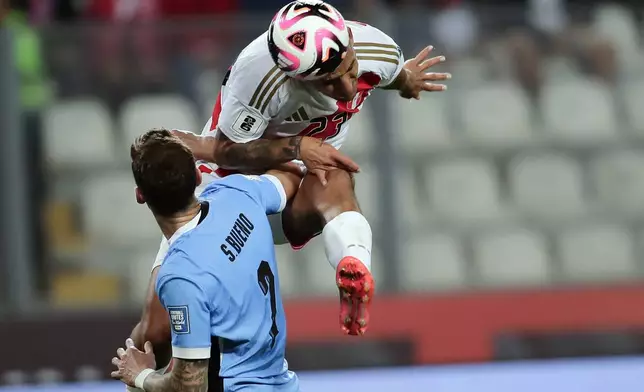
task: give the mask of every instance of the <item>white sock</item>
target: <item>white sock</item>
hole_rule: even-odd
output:
[[[332,267],[336,269],[342,259],[347,256],[351,256],[360,260],[370,271],[371,265],[372,231],[367,219],[361,213],[354,211],[349,211],[342,213],[327,223],[323,230],[322,234],[327,258]]]

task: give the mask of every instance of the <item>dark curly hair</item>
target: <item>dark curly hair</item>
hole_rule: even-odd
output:
[[[148,205],[153,212],[162,216],[171,216],[187,208],[191,201],[198,183],[194,156],[188,147],[166,129],[152,129],[136,139],[130,149],[132,171],[136,184]]]

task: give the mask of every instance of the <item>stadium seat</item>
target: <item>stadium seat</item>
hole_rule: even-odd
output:
[[[371,115],[372,111],[367,101],[363,106],[358,114],[353,116],[349,121],[349,130],[343,143],[341,148],[346,154],[364,156],[369,154],[374,149],[374,140],[377,140],[377,132],[373,127],[373,119]]]
[[[361,209],[366,218],[370,220],[375,220],[378,218],[379,202],[378,192],[379,180],[376,168],[372,165],[362,165],[360,173],[355,175],[355,192]]]
[[[466,260],[463,254],[463,248],[456,237],[441,233],[433,233],[428,235],[418,235],[406,237],[403,242],[400,269],[400,275],[402,287],[407,290],[418,291],[446,290],[463,288],[466,284]]]
[[[569,157],[553,153],[545,153],[536,155],[519,155],[510,160],[509,179],[511,191],[515,204],[525,213],[538,218],[554,218],[571,216],[582,212],[584,208],[582,181],[583,171],[576,161]]]
[[[551,277],[550,264],[547,245],[543,236],[526,229],[517,229],[493,231],[484,234],[474,241],[474,252],[476,265],[481,279],[480,284],[484,286],[513,286],[542,285],[547,283]]]
[[[206,121],[198,121],[197,115],[192,103],[180,96],[168,95],[160,95],[158,96],[141,96],[133,98],[125,103],[120,114],[120,126],[122,127],[124,142],[128,148],[134,139],[152,128],[180,129],[200,133]]]
[[[592,162],[591,171],[599,199],[603,205],[615,211],[627,214],[636,213],[644,213],[644,152],[632,150],[618,151],[606,153],[598,157]]]
[[[142,240],[155,239],[159,237],[160,232],[149,209],[145,206],[137,204],[135,197],[135,185],[130,173],[110,173],[105,175],[93,177],[87,180],[83,187],[82,194],[82,207],[84,228],[92,240],[123,245],[134,245]]]
[[[200,102],[203,106],[204,111],[203,116],[204,120],[212,115],[213,108],[222,85],[223,79],[223,75],[216,70],[212,69],[207,69],[198,76],[196,84],[199,103]]]
[[[162,237],[159,231],[157,242],[151,241],[144,246],[140,246],[135,250],[129,252],[131,255],[124,272],[127,273],[126,278],[127,278],[129,298],[133,303],[140,304],[144,303],[150,278],[153,265],[159,249],[159,243]]]
[[[592,26],[597,34],[602,38],[608,40],[616,52],[617,58],[623,71],[630,71],[629,67],[633,62],[635,55],[641,51],[639,43],[640,39],[639,27],[636,21],[635,13],[628,8],[618,4],[600,4],[594,10],[594,22]]]
[[[635,260],[631,233],[625,228],[614,225],[595,225],[564,231],[558,238],[559,253],[564,272],[567,279],[573,281],[604,281],[624,279],[633,279],[637,277],[637,266]]]
[[[521,146],[529,143],[531,136],[531,106],[525,93],[518,85],[493,83],[488,85],[484,85],[469,91],[465,96],[463,102],[463,119],[465,134],[469,141],[477,145],[496,148]]]
[[[469,87],[473,86],[477,86],[484,83],[489,80],[488,74],[491,63],[479,58],[456,59],[454,62],[452,58],[445,64],[450,66],[450,72],[456,77],[448,83],[449,85],[456,84],[460,86],[465,86]]]
[[[401,165],[395,169],[395,175],[392,180],[393,189],[397,191],[396,198],[396,212],[400,213],[404,223],[415,225],[422,222],[430,211],[430,205],[426,199],[426,187],[422,186],[423,182],[418,180],[414,171],[406,165]]]
[[[545,85],[541,97],[541,106],[543,111],[545,130],[554,140],[574,146],[582,147],[591,146],[613,140],[617,135],[617,126],[616,113],[612,96],[610,90],[605,86],[598,82],[582,79]]]
[[[97,273],[66,273],[58,273],[53,276],[51,293],[49,298],[52,304],[56,307],[84,307],[100,305],[105,306],[112,306],[118,303],[122,298],[122,290],[120,290],[120,283],[118,277],[113,275]]]
[[[500,203],[498,174],[495,167],[487,161],[480,159],[465,159],[437,162],[430,165],[427,170],[427,183],[432,213],[439,217],[465,222],[472,222],[499,218],[502,211]]]
[[[278,267],[280,290],[283,296],[288,297],[297,294],[299,287],[298,282],[301,276],[299,272],[301,269],[299,263],[295,259],[295,253],[288,244],[275,246],[276,259]]]
[[[335,281],[335,272],[327,260],[322,239],[318,236],[312,240],[302,249],[295,253],[296,264],[300,264],[304,271],[303,277],[305,283],[302,288],[302,292],[309,295],[336,296],[338,291]]]
[[[544,77],[547,82],[545,83],[559,83],[571,80],[576,80],[580,78],[580,74],[576,66],[574,59],[568,57],[558,56],[543,58]]]
[[[108,111],[104,105],[98,101],[91,100],[58,101],[44,112],[44,143],[46,159],[55,166],[75,167],[98,166],[108,164],[114,161],[114,136],[112,120]]]
[[[644,110],[642,110],[642,102],[644,102],[644,79],[640,79],[638,80],[633,80],[626,85],[623,91],[623,101],[628,121],[629,121],[630,125],[639,137],[644,137]]]
[[[321,236],[317,236],[308,243],[305,247],[300,250],[295,252],[295,263],[300,265],[304,272],[299,279],[305,283],[301,285],[301,291],[303,294],[316,296],[338,296],[338,289],[335,283],[335,271],[330,265],[327,259],[323,243]],[[386,276],[378,247],[374,239],[374,244],[372,250],[372,270],[377,286],[382,285],[386,280]]]
[[[390,100],[394,122],[390,124],[392,135],[405,153],[422,153],[447,148],[450,144],[450,132],[445,107],[445,98],[439,95],[425,94],[421,100],[410,100],[402,99],[396,94],[391,94]]]

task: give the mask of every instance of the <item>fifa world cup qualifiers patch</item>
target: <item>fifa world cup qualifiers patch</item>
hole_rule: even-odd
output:
[[[170,317],[171,324],[173,331],[177,334],[189,334],[190,332],[189,313],[188,306],[169,306],[168,310]]]
[[[247,135],[254,135],[258,133],[262,128],[264,120],[253,113],[247,110],[242,110],[241,112],[233,124],[232,127],[234,131],[240,134]]]

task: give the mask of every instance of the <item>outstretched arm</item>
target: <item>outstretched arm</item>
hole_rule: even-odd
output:
[[[423,91],[444,91],[448,88],[443,84],[436,84],[432,82],[447,80],[451,78],[451,74],[447,73],[441,73],[427,72],[429,68],[446,60],[444,56],[436,56],[431,58],[427,58],[433,49],[430,45],[424,49],[415,57],[407,61],[392,83],[382,88],[384,89],[397,90],[403,98],[412,99],[420,99],[420,93]]]
[[[301,159],[300,150],[305,137],[299,136],[271,140],[265,139],[259,139],[243,143],[236,143],[231,140],[221,132],[217,132],[217,140],[213,152],[214,162],[221,167],[228,169],[242,171],[267,170],[281,164],[289,162],[296,159]]]

